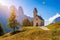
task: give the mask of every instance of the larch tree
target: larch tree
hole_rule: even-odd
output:
[[[30,25],[30,20],[27,18],[26,17],[23,21],[23,26],[30,26],[31,24]]]
[[[16,14],[16,10],[15,6],[11,6],[10,15],[8,19],[8,27],[13,29],[14,32],[17,27],[17,26],[21,25],[17,22],[16,16],[17,18]]]

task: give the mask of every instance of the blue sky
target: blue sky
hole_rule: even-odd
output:
[[[9,6],[14,5],[18,8],[20,6],[23,8],[24,12],[24,14],[29,16],[32,17],[33,17],[33,9],[36,8],[37,8],[38,12],[38,15],[42,16],[45,20],[49,20],[49,18],[50,18],[58,13],[59,15],[60,11],[60,0],[8,0],[3,2],[5,2],[5,5]],[[46,23],[47,25],[47,22]]]
[[[15,5],[16,7],[21,6],[22,6],[23,9],[25,14],[31,16],[33,16],[33,9],[36,7],[38,11],[39,16],[40,15],[45,19],[47,19],[52,16],[56,14],[57,12],[60,13],[60,2],[59,4],[60,1],[58,0],[44,0],[45,4],[46,5],[44,5],[42,0],[10,0],[8,3],[11,5]],[[49,17],[46,17],[47,16]]]

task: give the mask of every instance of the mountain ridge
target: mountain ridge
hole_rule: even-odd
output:
[[[53,20],[53,23],[60,22],[60,17],[57,17],[57,18]]]
[[[2,23],[3,28],[6,34],[6,32],[9,32],[12,31],[12,29],[10,29],[7,27],[8,19],[10,14],[10,9],[8,9],[8,7],[5,6],[0,6],[0,21]],[[23,8],[21,7],[18,8],[18,10],[16,10],[17,13],[16,12],[17,16],[19,17],[17,18],[18,22],[20,22],[22,24],[22,22],[25,18],[28,18],[31,21],[34,18],[29,17],[24,14]],[[4,9],[6,9],[5,11]],[[6,7],[6,8],[5,7]],[[19,11],[19,12],[18,12]]]

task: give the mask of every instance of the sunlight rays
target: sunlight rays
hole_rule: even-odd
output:
[[[0,0],[0,5],[8,5],[7,1],[9,0]]]

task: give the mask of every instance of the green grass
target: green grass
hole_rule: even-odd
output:
[[[17,34],[11,36],[8,36],[4,38],[1,38],[0,40],[60,40],[60,30],[57,30],[57,29],[60,29],[60,27],[57,27],[60,26],[59,24],[60,24],[60,22],[59,23],[51,24],[45,27],[47,27],[52,30],[43,30],[40,28],[39,27],[27,26],[27,27],[23,27],[20,29],[20,33],[17,33]],[[7,35],[7,34],[5,36]],[[9,34],[8,34],[9,35]],[[3,36],[4,37],[4,36]]]
[[[58,22],[56,23],[45,26],[47,27],[51,30],[57,30],[55,29],[60,30],[60,22]]]

